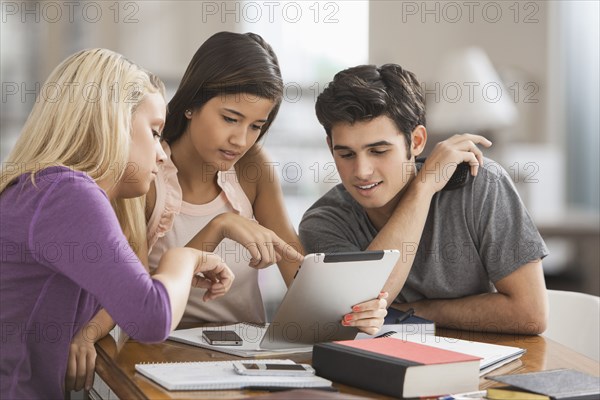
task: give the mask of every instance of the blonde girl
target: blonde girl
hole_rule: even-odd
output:
[[[70,345],[76,334],[103,307],[129,335],[143,342],[163,341],[183,314],[193,276],[200,273],[204,278],[196,281],[207,289],[207,300],[226,293],[234,276],[220,258],[192,249],[173,248],[164,254],[153,277],[148,274],[128,243],[110,203],[137,197],[146,193],[165,157],[158,143],[165,118],[165,106],[162,84],[157,78],[116,53],[103,49],[90,49],[71,55],[53,71],[44,86],[13,150],[3,165],[0,177],[0,294],[0,323],[4,334],[0,359],[0,398],[63,398],[66,387],[65,378],[68,368],[80,377],[91,360],[69,356]],[[123,218],[123,225],[135,241],[135,218]]]

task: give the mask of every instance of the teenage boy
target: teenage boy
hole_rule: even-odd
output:
[[[323,196],[306,212],[300,225],[300,237],[307,252],[331,252],[400,249],[401,257],[383,289],[405,309],[413,308],[418,315],[435,321],[438,326],[487,331],[538,334],[545,330],[548,308],[541,260],[548,254],[547,248],[519,197],[508,174],[496,163],[483,157],[477,145],[490,146],[491,142],[481,136],[468,134],[458,135],[437,144],[424,164],[414,159],[423,152],[427,138],[423,92],[414,74],[393,63],[380,66],[360,66],[341,71],[317,98],[316,113],[327,134],[327,142],[334,158],[342,182]],[[445,186],[458,165],[467,162],[470,171],[462,185]]]

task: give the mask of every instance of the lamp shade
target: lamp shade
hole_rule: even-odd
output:
[[[504,86],[486,54],[481,48],[469,47],[449,54],[442,60],[433,84],[426,87],[427,107],[427,118],[429,130],[436,133],[459,133],[466,132],[477,133],[493,131],[509,127],[514,123],[517,117],[517,110],[510,92]]]

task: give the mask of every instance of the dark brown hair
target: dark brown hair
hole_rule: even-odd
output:
[[[189,121],[184,115],[186,110],[198,110],[209,100],[219,95],[236,94],[247,94],[253,97],[265,98],[274,101],[275,105],[268,117],[268,121],[262,127],[258,140],[266,133],[278,112],[283,93],[283,83],[277,58],[270,45],[263,40],[261,36],[253,33],[245,33],[219,32],[208,39],[201,45],[191,60],[176,92],[169,104],[163,137],[171,145],[185,132]]]
[[[419,125],[425,125],[425,103],[422,89],[414,74],[395,64],[386,64],[378,68],[374,65],[363,65],[347,69],[336,74],[333,79],[318,97],[315,108],[317,117],[329,137],[331,137],[331,129],[337,123],[343,122],[352,124],[358,121],[367,121],[383,115],[393,120],[397,127],[405,136],[407,149],[410,149],[412,131]]]

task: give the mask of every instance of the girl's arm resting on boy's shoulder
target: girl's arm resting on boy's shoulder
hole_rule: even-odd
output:
[[[238,168],[243,169],[246,164],[251,164],[253,168],[260,167],[259,180],[247,181],[243,178],[249,174],[239,173],[241,185],[251,201],[256,220],[263,226],[274,232],[277,238],[283,243],[275,249],[279,253],[278,266],[285,283],[289,286],[303,258],[304,250],[297,234],[288,216],[280,183],[277,173],[272,163],[262,149],[256,148],[246,154],[238,164]]]
[[[171,330],[175,329],[183,315],[188,299],[190,291],[190,280],[194,277],[194,283],[198,286],[208,289],[204,297],[205,301],[221,296],[227,292],[231,286],[234,276],[230,269],[226,266],[222,259],[215,254],[200,252],[194,249],[186,248],[171,248],[165,252],[160,261],[153,279],[160,281],[165,287],[170,299],[171,313]]]

